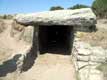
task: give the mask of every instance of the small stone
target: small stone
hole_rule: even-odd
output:
[[[88,66],[88,62],[78,61],[77,64],[78,64],[78,68],[81,69],[85,67],[86,66]]]
[[[89,56],[82,56],[78,55],[77,58],[78,61],[83,61],[88,62],[89,60]]]

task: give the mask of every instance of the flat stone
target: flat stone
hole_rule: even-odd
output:
[[[20,14],[16,15],[14,19],[19,23],[26,25],[32,25],[36,24],[43,25],[64,25],[77,26],[81,27],[85,26],[83,27],[91,26],[96,24],[96,17],[93,12],[90,8],[82,8],[84,9],[69,10],[64,10],[48,11],[35,13],[27,14]]]
[[[83,49],[85,48],[81,49],[78,49],[78,55],[88,56],[91,55],[91,51],[88,49]]]
[[[91,59],[90,58],[89,56],[82,56],[78,55],[77,58],[78,61],[82,61],[87,62]]]
[[[87,80],[103,80],[103,74],[99,73],[101,74],[91,74],[89,75],[89,79]]]
[[[98,62],[105,62],[106,60],[106,52],[103,48],[99,47],[92,47],[92,53],[90,59],[91,61]]]
[[[79,69],[80,80],[103,80],[103,73],[100,71],[91,67],[92,66],[88,66],[84,68],[83,67],[80,71]]]
[[[77,64],[78,64],[78,68],[81,69],[88,65],[88,62],[78,61]]]

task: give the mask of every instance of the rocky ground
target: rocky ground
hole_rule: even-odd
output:
[[[37,61],[36,59],[35,63],[32,68],[27,71],[28,72],[23,72],[20,77],[19,80],[22,80],[20,79],[25,80],[75,80],[75,71],[72,61],[72,57],[70,56],[60,55],[56,54],[46,53],[46,54],[38,56]]]

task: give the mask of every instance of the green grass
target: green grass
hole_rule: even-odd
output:
[[[103,63],[97,67],[98,70],[107,72],[107,63]]]
[[[97,66],[97,68],[96,69],[102,72],[103,72],[104,80],[107,80],[107,63],[102,63],[101,65]]]
[[[79,72],[76,72],[76,80],[81,80],[80,77]]]

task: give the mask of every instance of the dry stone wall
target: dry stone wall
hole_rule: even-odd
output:
[[[75,59],[74,60],[77,73],[78,71],[79,80],[105,80],[104,73],[100,70],[97,68],[102,64],[107,64],[107,50],[105,50],[101,47],[93,47],[89,44],[84,42],[79,41],[76,37],[77,41],[76,39],[74,43],[73,55]]]

